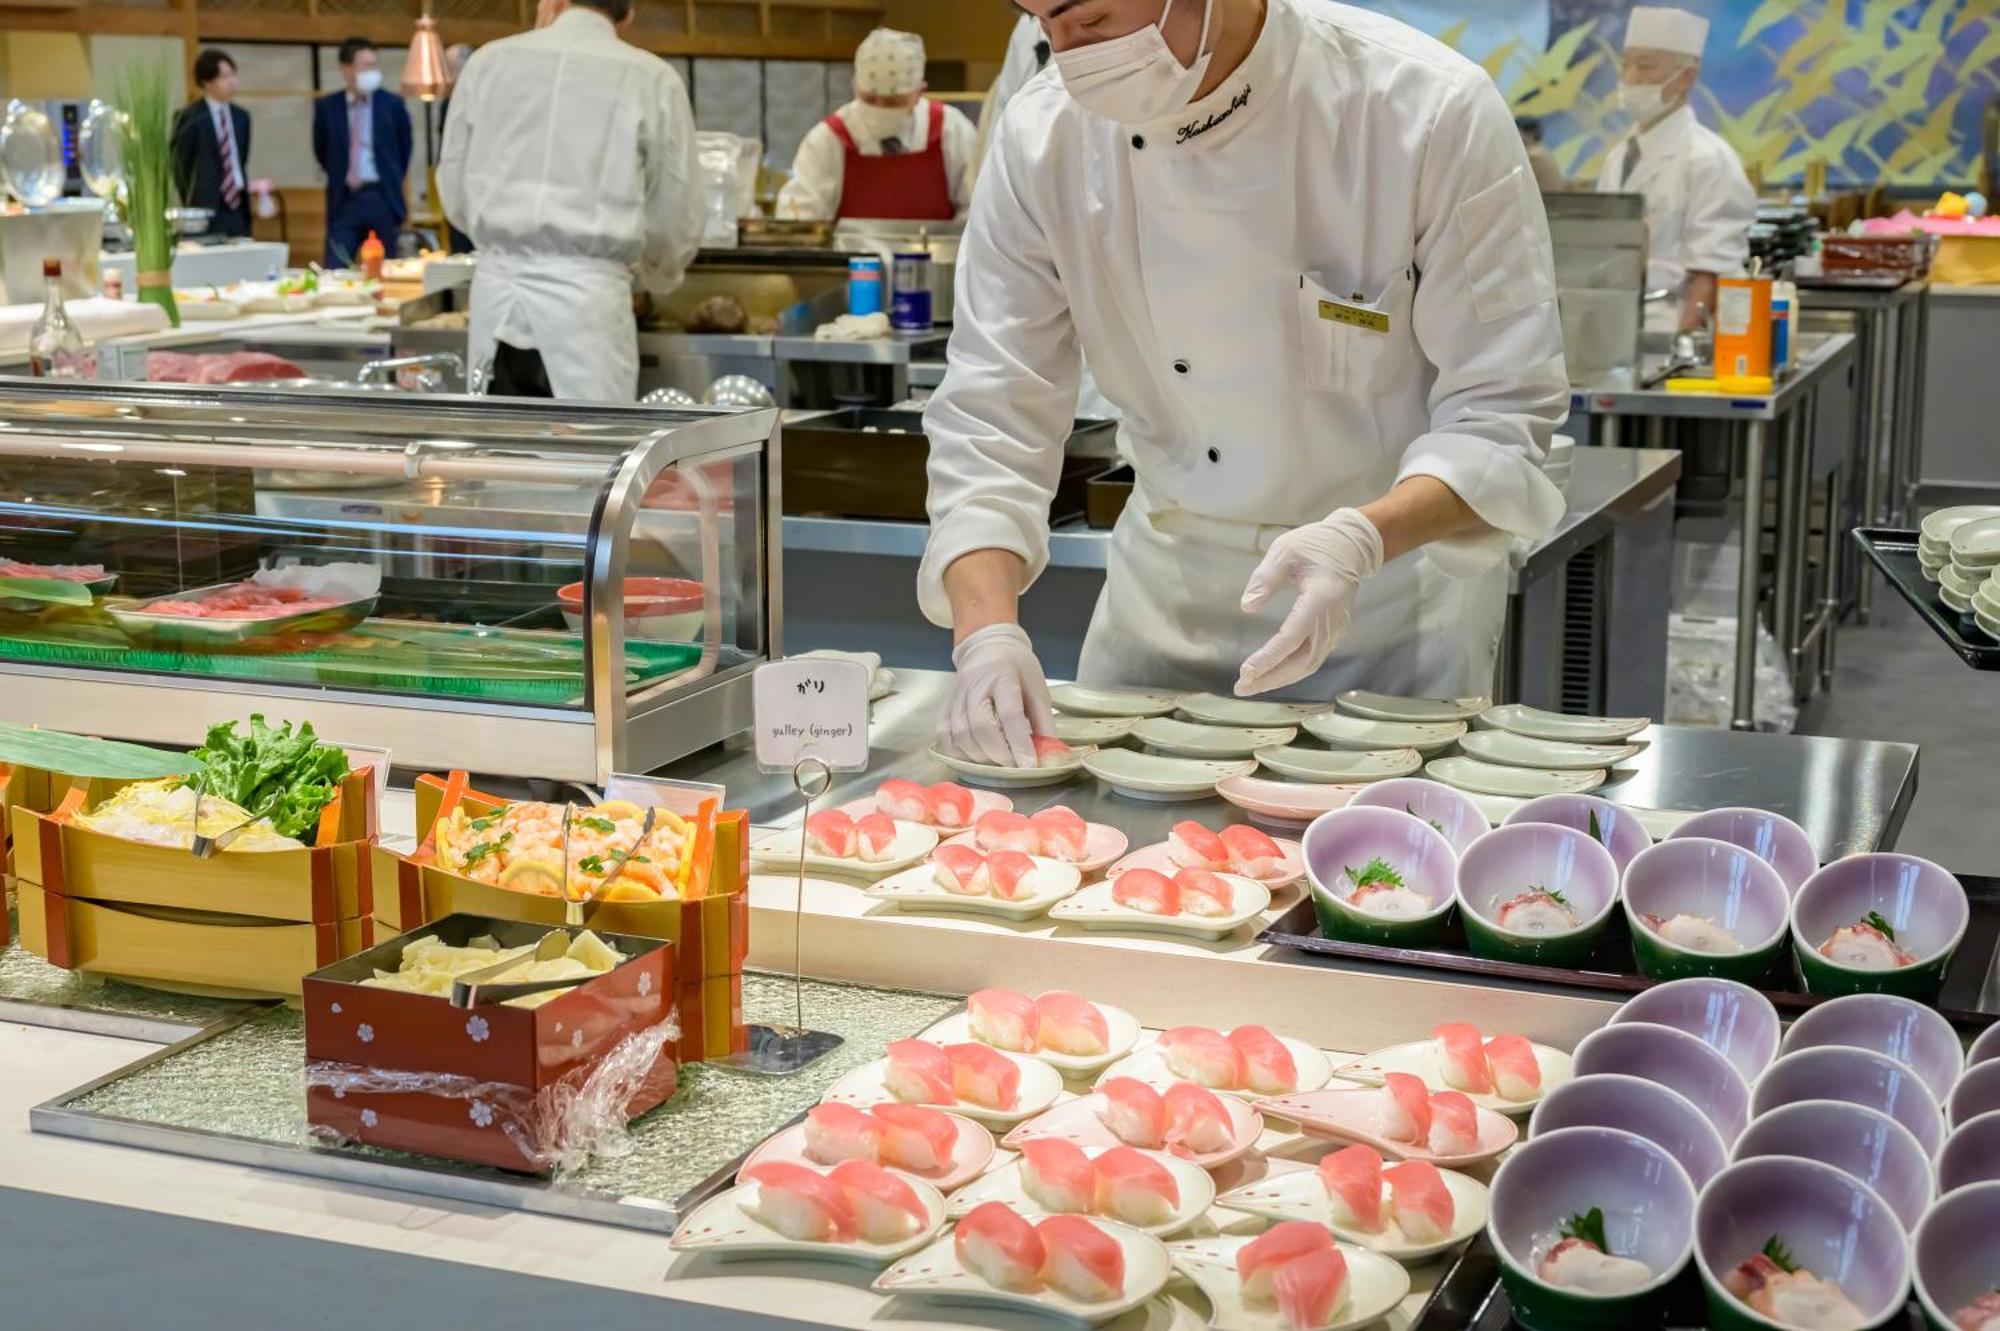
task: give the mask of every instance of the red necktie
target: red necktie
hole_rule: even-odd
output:
[[[242,185],[235,159],[232,128],[232,118],[227,106],[219,110],[219,147],[223,170],[223,200],[227,209],[234,210],[239,206],[242,196]]]

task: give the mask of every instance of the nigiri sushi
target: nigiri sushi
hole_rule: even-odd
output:
[[[1790,1327],[1842,1331],[1867,1325],[1867,1319],[1838,1284],[1820,1277],[1806,1269],[1775,1261],[1770,1252],[1775,1242],[1745,1261],[1723,1279],[1725,1288],[1759,1314]]]
[[[1492,1074],[1478,1028],[1466,1022],[1441,1023],[1433,1028],[1432,1035],[1435,1040],[1443,1079],[1449,1088],[1474,1094],[1490,1093],[1493,1089]]]
[[[1204,1027],[1184,1026],[1170,1029],[1160,1034],[1158,1042],[1168,1068],[1177,1076],[1209,1088],[1234,1089],[1244,1085],[1245,1073],[1242,1053],[1223,1033]]]
[[[1431,1123],[1427,1138],[1428,1149],[1435,1155],[1444,1156],[1468,1155],[1477,1151],[1479,1143],[1479,1128],[1476,1107],[1468,1096],[1458,1090],[1432,1093],[1429,1098]]]
[[[1864,970],[1890,970],[1914,964],[1915,957],[1896,943],[1893,932],[1879,915],[1872,915],[1868,919],[1838,928],[1817,950],[1820,954],[1841,965]]]
[[[1332,1234],[1322,1226],[1306,1220],[1281,1221],[1237,1250],[1235,1263],[1245,1302],[1267,1306],[1275,1301],[1274,1278],[1278,1271],[1294,1262],[1338,1251]]]
[[[978,847],[989,854],[999,850],[1010,850],[1033,854],[1040,850],[1041,835],[1026,816],[1018,813],[996,810],[981,815],[974,824],[974,838]]]
[[[1503,1098],[1516,1101],[1534,1098],[1541,1090],[1542,1075],[1538,1059],[1531,1044],[1525,1037],[1515,1034],[1502,1034],[1485,1041],[1485,1052],[1496,1092]]]
[[[1349,1273],[1345,1256],[1336,1248],[1332,1251],[1305,1255],[1280,1265],[1271,1278],[1274,1301],[1291,1331],[1312,1331],[1331,1322],[1346,1296]]]
[[[880,862],[891,858],[897,837],[896,823],[889,815],[878,812],[866,815],[855,823],[858,857],[865,862]]]
[[[1667,941],[1687,950],[1718,955],[1738,954],[1744,951],[1743,945],[1727,930],[1710,918],[1690,913],[1680,913],[1669,917],[1642,913],[1641,919],[1647,926]]]
[[[1409,1238],[1418,1243],[1430,1243],[1442,1240],[1451,1232],[1455,1217],[1455,1204],[1438,1168],[1426,1161],[1407,1161],[1386,1168],[1382,1173],[1390,1189],[1390,1211],[1397,1224]]]
[[[1649,1266],[1635,1259],[1607,1255],[1592,1240],[1572,1236],[1561,1239],[1549,1248],[1537,1264],[1536,1275],[1545,1283],[1599,1295],[1619,1294],[1636,1290],[1651,1282],[1654,1274]]]
[[[916,1104],[883,1103],[869,1111],[879,1128],[880,1163],[925,1175],[940,1173],[952,1165],[959,1129],[951,1118],[939,1110]]]
[[[1026,1141],[1021,1144],[1020,1180],[1023,1191],[1044,1210],[1051,1213],[1092,1213],[1096,1204],[1098,1177],[1092,1160],[1075,1144],[1065,1139],[1048,1138]]]
[[[858,835],[854,819],[838,809],[829,809],[810,815],[804,824],[808,852],[834,858],[851,858],[857,853]]]
[[[930,792],[920,783],[900,778],[885,780],[879,788],[874,801],[875,809],[893,819],[928,824],[931,820],[931,805]]]
[[[1069,765],[1076,761],[1074,750],[1067,743],[1056,737],[1047,735],[1037,735],[1032,738],[1038,767],[1051,768]]]
[[[1166,1110],[1163,1096],[1150,1086],[1131,1077],[1115,1077],[1104,1081],[1096,1089],[1105,1102],[1099,1116],[1112,1133],[1123,1143],[1145,1149],[1157,1149],[1165,1144]]]
[[[1516,934],[1543,935],[1563,933],[1577,927],[1580,922],[1563,894],[1536,887],[1523,892],[1501,903],[1495,913],[1494,920],[1500,929]]]
[[[1180,1204],[1180,1190],[1172,1172],[1157,1160],[1130,1147],[1120,1146],[1098,1155],[1093,1162],[1097,1180],[1097,1211],[1139,1227],[1162,1225],[1172,1218]]]
[[[1261,830],[1247,823],[1225,826],[1218,834],[1228,854],[1228,866],[1231,872],[1258,879],[1275,877],[1282,872],[1284,864],[1283,852],[1274,840]]]
[[[1035,1000],[1017,992],[1000,988],[987,988],[974,992],[968,999],[969,1028],[975,1040],[1005,1050],[1024,1053],[1034,1052],[1038,1044],[1039,1018]]]
[[[1179,890],[1182,910],[1189,915],[1213,918],[1229,916],[1235,909],[1234,891],[1228,882],[1210,870],[1184,866],[1175,873],[1173,882]]]
[[[1038,1017],[1038,1047],[1048,1052],[1077,1057],[1094,1057],[1107,1053],[1110,1047],[1109,1025],[1104,1013],[1095,1005],[1073,993],[1065,991],[1049,991],[1034,999]]]
[[[923,1201],[905,1180],[871,1162],[851,1158],[835,1167],[830,1178],[846,1195],[854,1213],[857,1231],[863,1241],[880,1244],[893,1244],[912,1237],[928,1225],[930,1214]]]
[[[1039,854],[1072,864],[1084,860],[1089,824],[1075,811],[1063,806],[1051,806],[1032,815],[1029,820],[1039,837]]]
[[[1194,820],[1185,820],[1171,827],[1168,837],[1168,858],[1177,866],[1220,870],[1229,868],[1230,858],[1227,846],[1218,834]]]
[[[883,1078],[884,1086],[897,1100],[911,1103],[950,1104],[955,1102],[953,1062],[944,1049],[927,1041],[906,1039],[889,1042],[886,1048],[887,1062]]]
[[[1431,1120],[1430,1094],[1421,1079],[1406,1073],[1385,1073],[1380,1114],[1381,1136],[1394,1141],[1423,1145],[1428,1143]]]
[[[1317,1169],[1321,1181],[1327,1192],[1335,1221],[1344,1227],[1372,1232],[1382,1228],[1383,1161],[1373,1148],[1356,1143],[1325,1156],[1318,1162]]]
[[[989,880],[984,856],[970,846],[946,843],[939,845],[932,854],[933,880],[945,891],[960,895],[985,896]]]
[[[1124,1251],[1116,1239],[1091,1221],[1078,1215],[1055,1215],[1040,1222],[1035,1228],[1045,1250],[1042,1278],[1050,1288],[1073,1299],[1089,1303],[1114,1299],[1123,1293],[1125,1280]]]
[[[1017,900],[1033,894],[1036,885],[1038,868],[1031,855],[1017,850],[995,850],[988,855],[985,866],[989,890],[994,897],[1004,900]]]
[[[1035,1226],[1001,1202],[989,1201],[976,1207],[957,1222],[953,1234],[955,1256],[966,1269],[994,1288],[1020,1292],[1032,1292],[1040,1287],[1042,1269],[1046,1260],[1046,1248]]]
[[[1298,1089],[1298,1074],[1295,1060],[1286,1045],[1265,1027],[1255,1025],[1237,1026],[1227,1037],[1241,1057],[1243,1074],[1240,1085],[1246,1089],[1265,1095],[1285,1094]]]
[[[851,1240],[857,1232],[856,1215],[846,1193],[826,1175],[796,1163],[774,1161],[752,1166],[743,1172],[743,1181],[757,1185],[755,1198],[743,1204],[744,1211],[771,1229],[796,1242],[834,1242]]]
[[[928,817],[926,821],[939,828],[950,830],[960,830],[972,825],[975,798],[968,789],[955,783],[943,782],[929,788],[927,795]]]
[[[983,1044],[961,1043],[944,1047],[953,1076],[953,1091],[957,1097],[984,1107],[1005,1112],[1013,1110],[1017,1104],[1021,1074],[1020,1067],[1005,1055]]]
[[[845,1104],[825,1103],[808,1110],[804,1128],[805,1152],[816,1161],[831,1166],[853,1158],[875,1162],[880,1158],[881,1126],[869,1112]]]
[[[1234,1122],[1222,1101],[1209,1090],[1191,1082],[1181,1081],[1173,1084],[1162,1098],[1165,1110],[1164,1138],[1168,1146],[1181,1155],[1205,1155],[1226,1149],[1234,1142]]]
[[[1156,871],[1144,869],[1131,869],[1112,879],[1112,894],[1114,903],[1143,913],[1165,916],[1179,915],[1182,909],[1180,889],[1174,882]]]

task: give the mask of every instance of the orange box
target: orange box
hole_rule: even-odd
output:
[[[1715,341],[1715,374],[1718,379],[1768,377],[1772,372],[1773,340],[1773,282],[1767,278],[1721,278],[1718,283]]]

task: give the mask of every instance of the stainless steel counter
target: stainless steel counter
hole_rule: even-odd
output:
[[[1827,374],[1842,366],[1854,351],[1854,336],[1846,333],[1802,334],[1798,340],[1798,358],[1793,369],[1778,380],[1770,394],[1673,393],[1660,386],[1646,387],[1659,378],[1669,360],[1655,353],[1645,356],[1638,370],[1616,370],[1590,382],[1572,386],[1572,415],[1611,415],[1677,418],[1774,421],[1786,414],[1803,394]]]

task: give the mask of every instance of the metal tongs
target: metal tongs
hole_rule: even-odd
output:
[[[212,837],[206,836],[201,832],[200,817],[207,776],[205,769],[196,784],[193,807],[190,851],[197,860],[210,860],[227,848],[239,835],[269,813],[269,806],[264,811],[250,813],[246,819]]]

